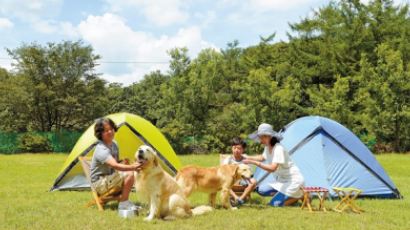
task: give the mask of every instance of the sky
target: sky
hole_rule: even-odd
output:
[[[24,44],[35,42],[42,44],[49,42],[60,42],[66,40],[81,40],[86,44],[92,45],[96,54],[102,56],[96,71],[109,82],[118,82],[126,86],[141,80],[145,74],[155,70],[167,71],[169,58],[167,51],[176,47],[188,47],[191,59],[195,57],[203,48],[213,48],[217,50],[225,48],[227,43],[238,40],[242,48],[259,43],[259,36],[267,36],[275,32],[275,41],[286,41],[289,30],[289,23],[299,22],[302,18],[312,15],[313,11],[327,4],[327,0],[223,0],[216,1],[210,0],[0,0],[0,66],[9,70],[13,69],[12,62],[5,49],[12,49]],[[410,0],[395,0],[397,4],[409,3]],[[361,0],[367,4],[369,0]]]

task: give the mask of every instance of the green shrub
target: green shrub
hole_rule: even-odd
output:
[[[52,148],[48,138],[39,134],[33,133],[25,133],[19,137],[18,143],[20,144],[18,146],[21,152],[30,152],[34,153],[43,152],[51,152]]]
[[[378,149],[376,147],[377,142],[376,137],[375,135],[369,134],[366,132],[364,132],[359,135],[360,140],[373,152],[374,152],[378,153]]]
[[[208,147],[206,142],[205,142],[203,137],[191,136],[184,138],[182,144],[182,152],[184,153],[203,154],[209,153],[211,148]]]

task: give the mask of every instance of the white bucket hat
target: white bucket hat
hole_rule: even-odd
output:
[[[273,130],[273,128],[270,124],[264,123],[263,123],[259,125],[258,130],[249,135],[249,138],[255,140],[255,141],[259,141],[259,137],[263,135],[266,135],[277,138],[278,140],[279,141],[283,139],[282,135],[279,133]]]

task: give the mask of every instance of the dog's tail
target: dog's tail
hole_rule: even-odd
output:
[[[209,212],[213,211],[213,208],[209,206],[203,205],[196,207],[192,209],[192,213],[194,216],[201,215],[202,215]]]

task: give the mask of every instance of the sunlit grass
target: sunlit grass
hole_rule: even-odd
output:
[[[158,220],[148,224],[142,220],[145,213],[133,219],[122,219],[118,217],[115,202],[105,212],[99,212],[96,207],[86,209],[84,205],[91,197],[91,192],[48,192],[55,178],[67,155],[63,154],[22,154],[20,155],[0,155],[0,229],[139,229],[143,228],[162,229],[292,229],[410,229],[410,203],[408,198],[410,194],[410,155],[389,154],[377,156],[378,161],[382,164],[405,198],[401,200],[358,200],[358,205],[366,211],[362,214],[329,212],[325,213],[310,213],[297,207],[279,208],[272,208],[265,205],[268,200],[261,198],[256,194],[252,194],[251,204],[247,204],[236,211],[231,211],[220,209],[205,215],[171,222]],[[180,157],[183,164],[194,164],[208,166],[219,164],[218,155],[188,155]],[[196,194],[191,197],[192,205],[207,204],[207,196],[204,194]],[[331,208],[337,203],[326,201],[326,207]],[[131,200],[138,201],[137,195],[133,194]]]

